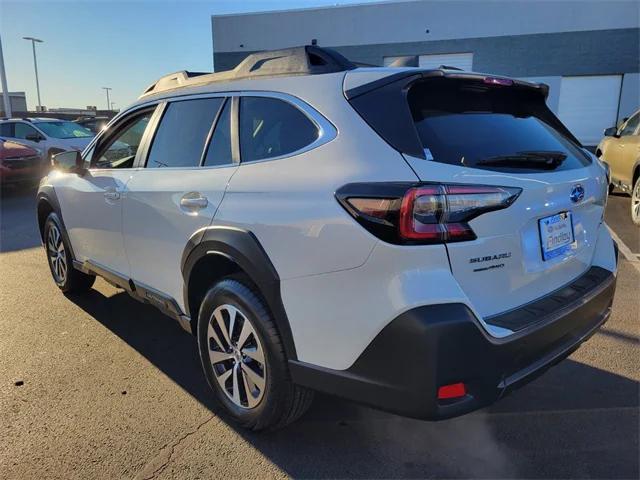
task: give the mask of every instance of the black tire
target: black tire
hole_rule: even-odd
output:
[[[615,188],[615,185],[613,184],[609,184],[608,189],[608,194],[610,195],[614,192]]]
[[[199,310],[197,330],[198,344],[203,371],[216,400],[225,414],[242,427],[255,431],[281,428],[299,418],[310,407],[313,397],[313,392],[292,383],[282,342],[270,312],[260,294],[246,282],[231,278],[226,278],[214,285],[206,294]],[[226,369],[227,362],[237,362],[231,359],[213,365],[209,355],[211,350],[218,349],[213,338],[209,338],[209,322],[215,322],[214,310],[231,306],[239,311],[242,324],[231,330],[230,338],[238,338],[238,329],[244,328],[244,321],[248,320],[253,331],[257,334],[265,362],[264,373],[265,377],[264,386],[259,403],[251,408],[239,406],[223,388],[218,381],[220,369]],[[247,399],[246,385],[243,389]],[[234,369],[231,377],[236,374]],[[214,367],[219,374],[214,373]]]
[[[54,281],[60,290],[65,293],[77,293],[88,290],[95,283],[95,276],[86,274],[74,268],[70,248],[66,240],[66,235],[58,216],[55,212],[51,212],[47,218],[44,227],[44,245],[51,274]],[[55,261],[53,251],[60,252],[59,259],[57,253]],[[61,263],[64,264],[64,270],[61,270]]]

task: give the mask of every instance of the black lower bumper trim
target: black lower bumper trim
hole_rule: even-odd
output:
[[[609,272],[598,283],[573,302],[558,309],[560,313],[502,340],[489,336],[471,311],[464,304],[447,304],[418,307],[402,314],[381,331],[351,367],[346,370],[334,370],[290,360],[290,370],[295,383],[394,413],[416,418],[435,420],[457,416],[491,404],[508,392],[525,384],[568,356],[596,331],[609,317],[615,288],[615,276]],[[465,383],[467,395],[454,401],[438,402],[437,395],[438,387],[459,382]]]
[[[508,329],[512,331],[519,331],[538,323],[543,323],[561,314],[560,309],[566,306],[570,308],[574,302],[585,302],[585,292],[595,292],[611,273],[606,270],[598,267],[592,267],[582,275],[567,285],[541,298],[508,312],[486,318],[485,323]]]

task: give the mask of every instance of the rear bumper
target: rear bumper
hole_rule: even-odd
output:
[[[615,275],[601,268],[593,267],[568,287],[583,288],[579,295],[573,295],[567,303],[555,298],[558,306],[540,313],[538,319],[507,338],[499,339],[489,336],[469,308],[459,303],[424,306],[404,312],[382,330],[348,370],[333,370],[297,361],[289,361],[294,382],[310,388],[406,416],[423,419],[436,420],[458,416],[491,404],[512,390],[527,383],[572,353],[609,318],[615,287]],[[466,396],[453,400],[437,401],[438,387],[459,382],[466,384]],[[584,288],[586,275],[597,279]],[[512,318],[517,317],[517,310],[508,313]],[[531,305],[522,307],[522,314],[529,316],[525,310]],[[557,291],[547,297],[558,297]]]

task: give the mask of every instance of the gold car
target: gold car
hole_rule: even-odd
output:
[[[596,149],[596,156],[609,165],[611,178],[610,191],[616,186],[627,193],[631,194],[631,216],[633,223],[640,226],[640,109],[618,127],[607,128],[604,132],[605,136]]]

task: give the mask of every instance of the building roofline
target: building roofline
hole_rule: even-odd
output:
[[[357,2],[345,4],[331,4],[324,6],[306,7],[285,9],[267,10],[245,12],[218,14],[211,14],[211,18],[237,17],[253,15],[271,14],[278,13],[305,12],[323,10],[330,10],[354,7],[371,6],[391,4],[416,3],[423,0],[377,0],[379,1],[365,2]]]

